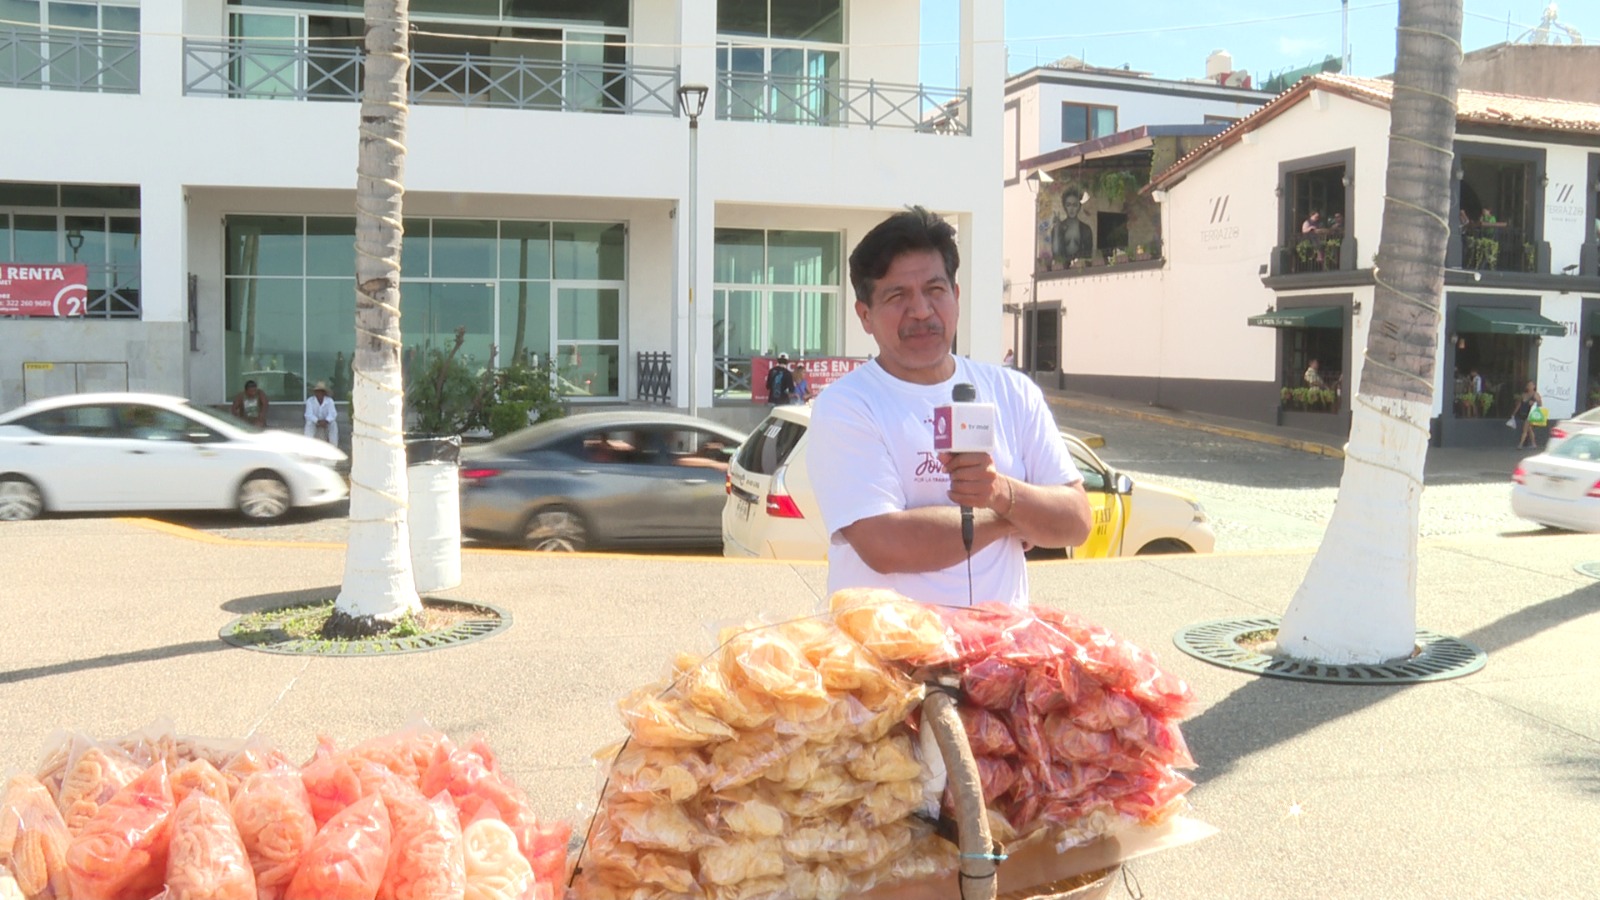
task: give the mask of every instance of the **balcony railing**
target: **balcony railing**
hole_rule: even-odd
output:
[[[0,87],[126,94],[139,93],[139,37],[131,34],[104,34],[82,31],[49,31],[36,28],[0,27]]]
[[[827,126],[852,126],[872,128],[898,128],[931,133],[970,135],[969,90],[939,88],[868,81],[854,81],[726,71],[718,72],[718,117],[727,120]]]
[[[1271,274],[1276,275],[1352,271],[1358,267],[1357,248],[1355,238],[1347,232],[1337,237],[1332,236],[1300,239],[1288,244],[1274,247]]]
[[[1472,223],[1461,227],[1461,268],[1483,271],[1518,272],[1538,272],[1538,249],[1533,236],[1503,223]]]
[[[637,114],[677,115],[678,69],[620,64],[581,63],[467,54],[416,53],[410,58],[409,93],[413,105],[501,108]],[[185,94],[237,98],[353,102],[361,98],[363,53],[359,48],[304,45],[258,46],[235,41],[185,40]]]

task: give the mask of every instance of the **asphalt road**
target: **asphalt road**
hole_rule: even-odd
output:
[[[1061,424],[1102,434],[1107,443],[1098,451],[1105,461],[1139,481],[1157,484],[1191,493],[1206,507],[1218,536],[1217,552],[1300,549],[1317,546],[1335,503],[1343,460],[1171,425],[1127,419],[1100,418],[1092,414],[1062,409],[1056,413]],[[1510,471],[1524,454],[1508,449],[1431,451],[1422,503],[1421,534],[1424,538],[1478,535],[1537,535],[1544,529],[1513,517],[1509,507]],[[159,516],[165,520],[230,538],[341,543],[346,539],[345,503],[318,511],[301,511],[274,525],[251,525],[228,513],[201,513]]]
[[[1320,541],[1335,502],[1344,461],[1301,451],[1162,424],[1126,419],[1103,419],[1070,410],[1058,410],[1057,418],[1062,424],[1100,433],[1106,444],[1097,451],[1107,463],[1141,481],[1189,492],[1205,506],[1218,537],[1217,552],[1314,548]],[[1476,535],[1535,535],[1545,530],[1515,517],[1510,510],[1510,475],[1518,460],[1528,453],[1509,449],[1431,450],[1426,471],[1420,525],[1422,538]]]

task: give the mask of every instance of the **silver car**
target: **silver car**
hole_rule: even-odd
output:
[[[332,445],[297,434],[262,430],[194,408],[184,398],[142,393],[104,393],[62,396],[32,402],[0,416],[0,520],[27,520],[47,511],[174,510],[235,509],[253,520],[273,520],[294,508],[331,504],[347,496],[346,482],[335,469],[347,456]]]
[[[463,533],[471,538],[547,551],[573,551],[631,546],[689,546],[715,548],[721,545],[720,515],[725,497],[729,457],[745,435],[717,423],[673,413],[619,411],[582,414],[539,424],[461,452],[461,520]]]

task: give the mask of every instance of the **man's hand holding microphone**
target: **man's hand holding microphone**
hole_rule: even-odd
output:
[[[995,404],[977,402],[975,388],[970,384],[955,384],[950,405],[937,407],[934,414],[934,438],[940,461],[950,478],[949,498],[960,506],[963,543],[970,553],[974,529],[974,508],[990,509],[1003,519],[1010,511],[1015,501],[1015,483],[995,470],[991,453],[995,440],[997,411]]]

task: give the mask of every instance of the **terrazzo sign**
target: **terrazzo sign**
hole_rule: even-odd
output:
[[[1229,210],[1230,194],[1207,199],[1206,212],[1209,220],[1202,225],[1199,234],[1200,245],[1208,252],[1212,252],[1231,249],[1240,237],[1240,227],[1232,224]]]
[[[1566,224],[1581,223],[1587,214],[1585,200],[1580,185],[1568,182],[1552,182],[1548,187],[1545,207],[1547,222]]]
[[[73,317],[85,315],[87,307],[87,266],[83,264],[17,264],[0,264],[0,316],[47,317]]]

